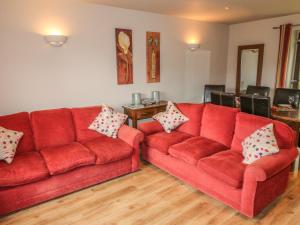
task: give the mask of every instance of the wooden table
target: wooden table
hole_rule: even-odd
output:
[[[300,121],[300,110],[298,109],[297,109],[293,111],[272,111],[271,115],[273,119],[281,121],[287,124],[292,127],[295,131],[297,136],[296,139],[296,143],[297,147],[299,143],[299,139]]]
[[[298,109],[294,111],[272,111],[271,115],[273,119],[278,120],[287,124],[295,130],[296,134],[296,145],[299,153],[300,155],[300,148],[298,147],[299,143],[299,139],[300,123],[300,110]],[[297,158],[294,162],[293,171],[294,169],[294,177],[296,177],[298,176],[299,166],[299,159],[300,161],[299,154]]]
[[[160,101],[159,103],[146,106],[145,106],[141,108],[132,108],[128,106],[122,106],[124,110],[124,114],[128,115],[128,118],[132,120],[132,127],[137,128],[137,124],[138,120],[150,118],[156,114],[160,112],[166,111],[167,101]]]

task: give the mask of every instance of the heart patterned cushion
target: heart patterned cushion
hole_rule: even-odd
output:
[[[179,111],[177,107],[170,101],[169,101],[165,112],[161,112],[153,116],[153,119],[157,120],[162,126],[167,133],[171,133],[171,131],[175,129],[182,124],[188,121],[189,119]]]
[[[89,129],[94,130],[109,137],[116,138],[117,138],[118,131],[120,127],[124,124],[128,116],[124,114],[115,111],[106,105],[102,105],[102,110],[89,127]]]
[[[23,132],[21,132],[10,130],[0,126],[0,160],[4,160],[6,163],[11,164],[13,160],[19,142],[23,136]]]
[[[243,159],[243,163],[248,164],[250,164],[259,159],[265,156],[273,154],[279,152],[279,148],[274,134],[273,128],[273,124],[271,123],[257,130],[245,139],[242,143],[244,160]]]

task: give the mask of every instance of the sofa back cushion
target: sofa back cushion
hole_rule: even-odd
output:
[[[279,148],[289,148],[293,146],[295,142],[295,134],[293,130],[287,125],[281,122],[267,118],[240,112],[237,114],[236,121],[236,126],[231,148],[236,151],[242,152],[242,146],[241,144],[244,139],[249,136],[258,129],[268,124],[273,123],[274,125],[274,132]]]
[[[75,108],[71,109],[74,121],[75,128],[76,134],[76,140],[81,142],[90,140],[99,137],[104,136],[101,134],[93,130],[89,129],[89,127],[101,111],[101,107],[99,106],[93,106],[95,107],[91,107]]]
[[[71,110],[67,109],[55,109],[51,110],[36,111],[31,113],[31,119],[32,127],[34,135],[35,144],[38,150],[48,147],[53,147],[68,144],[75,140],[75,132]]]
[[[178,127],[176,130],[182,132],[192,135],[197,136],[201,135],[200,134],[201,124],[203,112],[205,106],[206,105],[202,104],[180,103],[178,104],[176,104],[176,106],[185,116],[189,118],[189,121],[186,122]]]
[[[22,112],[10,115],[0,116],[0,126],[1,126],[7,129],[17,131],[23,132],[23,136],[18,145],[16,153],[17,152],[26,152],[31,151],[35,149],[32,130],[29,117],[29,113],[25,112]]]
[[[231,145],[235,127],[236,115],[239,111],[239,109],[211,104],[206,104],[203,114],[202,120],[201,131],[200,136],[213,140],[222,144],[228,147],[232,146]]]

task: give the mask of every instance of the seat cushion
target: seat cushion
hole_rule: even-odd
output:
[[[201,132],[200,136],[213,140],[226,146],[230,148],[234,132],[235,127],[236,115],[239,111],[239,109],[211,104],[207,104],[204,110],[202,119]]]
[[[71,170],[82,166],[91,165],[95,164],[95,155],[88,149],[84,146],[79,143],[75,142],[70,144],[58,147],[52,147],[43,149],[40,151],[46,163],[48,169],[51,175],[54,175],[66,172]]]
[[[197,166],[213,177],[222,181],[228,185],[237,188],[242,188],[243,178],[244,172],[246,168],[246,165],[242,163],[243,159],[242,154],[232,150],[226,150],[228,151],[223,151],[215,154],[209,157],[200,159]]]
[[[145,142],[147,146],[154,148],[165,154],[168,154],[168,150],[170,146],[181,142],[187,140],[187,139],[192,137],[193,136],[182,132],[176,131],[174,131],[170,133],[162,132],[160,132],[150,135],[145,138]]]
[[[75,141],[75,132],[72,115],[70,109],[55,109],[51,110],[36,111],[31,113],[31,120],[34,136],[35,144],[38,150],[45,148],[66,145]]]
[[[31,151],[33,152],[28,152],[20,153],[16,155],[12,163],[8,164],[0,160],[0,187],[11,187],[21,185],[38,181],[48,177],[49,175],[46,165],[43,159],[39,153]]]
[[[205,104],[200,104],[182,103],[178,103],[180,104],[176,104],[176,106],[185,116],[189,118],[189,121],[186,122],[178,127],[176,130],[182,132],[196,136],[200,135],[201,124],[203,112],[205,107]]]
[[[10,130],[14,130],[16,131],[23,132],[23,136],[19,143],[16,151],[17,153],[22,152],[26,152],[31,151],[35,149],[32,130],[29,117],[29,113],[25,112],[20,112],[22,113],[12,114],[13,115],[0,116],[0,126]]]
[[[125,142],[118,138],[113,138],[105,136],[96,139],[85,142],[83,142],[84,147],[85,146],[93,152],[96,156],[96,164],[104,164],[124,159],[132,155],[133,151],[133,148]]]
[[[76,140],[80,142],[91,140],[102,136],[104,135],[94,130],[88,129],[91,124],[101,111],[101,107],[99,106],[94,106],[92,107],[75,108],[71,109],[74,121],[75,128],[76,132]]]
[[[236,121],[236,125],[233,139],[231,149],[235,150],[241,153],[243,152],[242,143],[245,138],[249,136],[258,129],[268,124],[273,123],[274,127],[273,128],[275,137],[276,137],[277,144],[280,149],[285,148],[291,148],[294,144],[295,132],[288,125],[278,121],[258,116],[240,112],[237,114]]]
[[[203,137],[194,137],[185,141],[171,146],[168,151],[170,155],[176,158],[184,161],[190,164],[195,165],[196,165],[199,159],[203,158],[224,150],[228,149],[227,147],[221,144]]]

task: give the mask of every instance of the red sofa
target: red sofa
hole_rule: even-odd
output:
[[[139,170],[139,148],[140,144],[143,139],[143,134],[139,131],[124,125],[120,128],[117,139],[110,138],[88,129],[89,125],[99,113],[101,109],[100,107],[87,107],[85,108],[60,109],[37,111],[31,113],[23,112],[11,115],[4,116],[0,116],[0,126],[13,130],[22,131],[24,135],[18,146],[14,161],[10,165],[0,160],[0,216],[5,214],[84,188],[126,174]]]
[[[187,116],[190,120],[169,134],[163,131],[162,126],[156,121],[146,122],[139,125],[139,129],[144,133],[145,137],[142,147],[142,155],[145,160],[155,165],[165,171],[190,184],[201,191],[221,201],[249,217],[253,217],[257,214],[271,202],[284,192],[287,186],[290,168],[298,153],[295,146],[295,134],[293,130],[285,124],[270,119],[239,112],[238,109],[208,104],[177,104],[177,106],[182,113]],[[259,159],[250,165],[243,164],[242,148],[241,144],[242,140],[259,128],[271,122],[274,123],[274,132],[280,149],[279,153]]]

